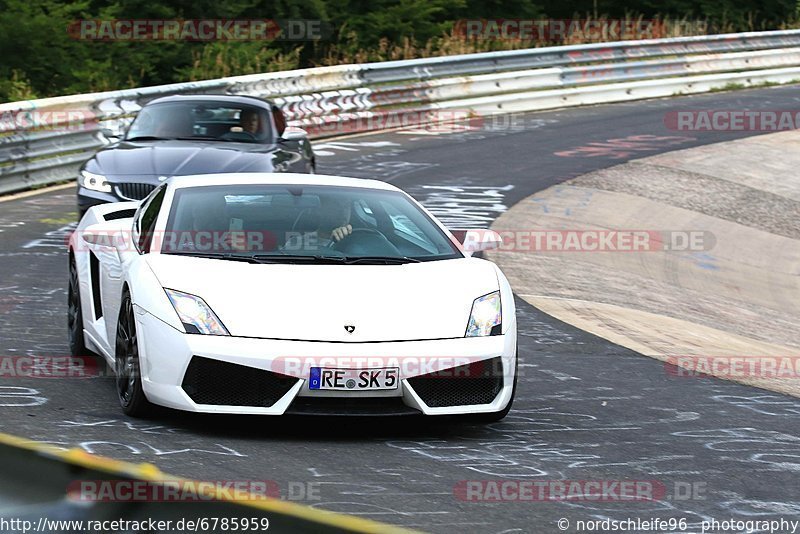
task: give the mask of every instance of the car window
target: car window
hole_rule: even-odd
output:
[[[426,236],[412,220],[404,213],[400,211],[397,207],[390,203],[385,201],[381,201],[381,204],[388,214],[393,226],[396,231],[412,236],[418,239],[427,240]],[[432,245],[434,243],[428,243]]]
[[[239,254],[244,253],[273,256],[290,255],[322,256],[347,258],[370,257],[412,258],[421,261],[461,257],[451,239],[416,203],[400,192],[351,187],[290,185],[232,185],[228,186],[204,186],[180,188],[175,191],[161,251],[167,253]]]
[[[353,207],[354,209],[354,215],[364,222],[366,224],[373,227],[377,226],[377,221],[370,207],[363,200],[359,200],[354,203]]]
[[[138,227],[139,228],[138,243],[139,249],[144,253],[148,253],[153,239],[157,218],[162,205],[166,190],[165,185],[156,193],[142,212]]]
[[[270,143],[275,141],[274,129],[270,110],[256,106],[208,101],[196,101],[194,102],[168,102],[146,106],[142,109],[134,120],[126,136],[126,140],[177,139],[253,143]]]

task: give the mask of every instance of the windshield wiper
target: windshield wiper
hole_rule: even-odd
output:
[[[328,264],[343,264],[346,258],[339,256],[313,255],[298,255],[276,254],[274,255],[254,255],[253,258],[262,263],[305,263]]]
[[[134,136],[136,137],[126,138],[125,141],[152,141],[169,140],[173,140],[173,138],[167,138],[155,136]]]
[[[213,253],[191,252],[164,252],[164,254],[183,256],[188,256],[212,259],[217,259],[233,261],[238,261],[256,264],[261,262],[253,256],[249,255],[240,255],[229,253]]]
[[[421,260],[404,256],[361,256],[357,257],[344,257],[344,263],[349,264],[396,264],[417,263]]]
[[[214,141],[226,142],[230,141],[226,139],[222,139],[218,137],[205,135],[196,135],[192,136],[183,136],[172,138],[178,140],[190,141],[197,140],[203,140]]]
[[[191,252],[165,252],[165,254],[190,256],[204,258],[246,262],[251,263],[279,263],[302,264],[344,264],[351,265],[355,264],[390,265],[413,263],[421,263],[418,259],[402,256],[368,256],[350,257],[323,255],[260,254],[246,255],[227,253],[207,253]]]

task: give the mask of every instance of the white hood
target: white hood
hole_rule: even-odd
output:
[[[328,265],[258,264],[170,255],[154,254],[149,256],[148,263],[163,286],[202,297],[233,336],[316,341],[364,342],[458,338],[464,336],[474,299],[499,289],[494,265],[487,261],[471,258],[393,265]],[[355,331],[350,335],[344,325],[354,325]]]

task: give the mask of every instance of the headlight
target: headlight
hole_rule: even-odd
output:
[[[466,332],[466,337],[497,335],[501,334],[502,324],[502,318],[500,292],[496,291],[478,298],[473,302],[472,309]]]
[[[85,170],[81,170],[81,184],[88,189],[96,191],[109,193],[112,191],[111,186],[108,182],[105,176],[97,174]]]
[[[202,298],[189,294],[169,289],[164,289],[182,323],[186,332],[190,334],[230,335],[226,328],[219,319]]]

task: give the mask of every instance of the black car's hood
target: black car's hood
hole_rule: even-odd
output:
[[[183,141],[161,141],[133,142],[124,141],[102,148],[86,166],[87,170],[105,175],[112,182],[126,181],[147,182],[158,181],[160,177],[168,177],[182,175],[236,172],[274,172],[280,155],[287,156],[286,152],[278,150],[277,145],[266,145],[251,143],[205,142]]]

